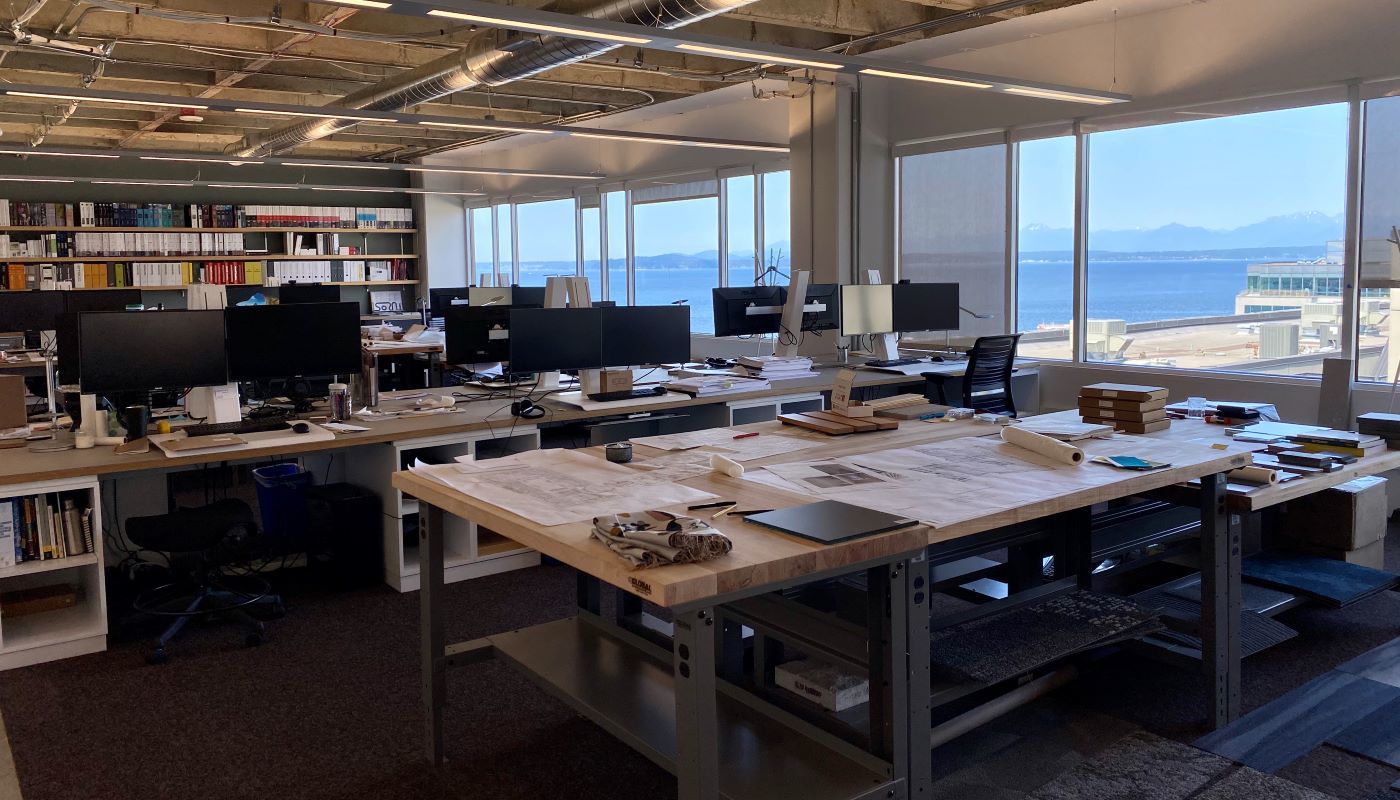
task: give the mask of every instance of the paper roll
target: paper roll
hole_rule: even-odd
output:
[[[1227,474],[1227,480],[1237,482],[1264,485],[1277,484],[1279,477],[1277,471],[1266,467],[1252,465],[1233,470]]]
[[[718,453],[712,453],[710,459],[710,465],[712,470],[719,472],[734,478],[739,478],[743,476],[745,471],[743,465]]]
[[[1057,462],[1069,465],[1080,465],[1084,459],[1084,452],[1078,447],[1038,433],[1022,429],[1014,425],[1003,427],[1001,436],[1004,442],[1021,447],[1049,458]]]

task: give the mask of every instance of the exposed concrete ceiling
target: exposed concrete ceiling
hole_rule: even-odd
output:
[[[226,0],[8,0],[0,14],[5,29],[37,6],[18,33],[109,50],[98,56],[6,38],[0,45],[0,81],[147,93],[190,98],[214,97],[318,106],[440,57],[478,36],[507,36],[507,32],[436,26],[431,20],[322,3],[238,1],[234,21]],[[696,55],[626,48],[503,86],[469,90],[412,109],[421,113],[530,122],[580,121],[686,97],[759,77],[752,64]],[[202,121],[180,121],[176,111],[84,102],[71,109],[62,101],[0,97],[0,142],[29,143],[40,137],[51,146],[117,147],[210,152],[285,120],[202,110]],[[839,48],[873,34],[925,24],[990,4],[993,0],[762,0],[725,15],[698,23],[694,29],[715,35],[812,49]],[[473,140],[460,132],[368,123],[295,149],[296,155],[333,158],[392,158],[453,149]],[[1085,0],[1045,0],[1005,11],[858,45],[863,52],[1078,3]],[[579,13],[599,0],[524,0],[526,5]]]

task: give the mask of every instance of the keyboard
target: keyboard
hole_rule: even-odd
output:
[[[901,359],[879,360],[873,360],[866,362],[865,366],[880,368],[900,367],[914,364],[923,363],[924,359],[914,358],[899,358]]]
[[[629,390],[588,394],[588,399],[598,402],[606,402],[635,399],[643,399],[666,395],[666,388],[659,386],[644,388],[636,388]]]
[[[288,429],[289,418],[284,417],[240,420],[236,422],[207,424],[199,424],[188,426],[183,429],[189,437],[254,433],[283,430]]]

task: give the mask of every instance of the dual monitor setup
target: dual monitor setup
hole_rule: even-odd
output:
[[[224,385],[233,382],[346,375],[360,372],[361,360],[359,305],[338,302],[243,307],[209,310],[126,312],[109,311],[80,313],[58,323],[59,368],[65,381],[79,384],[84,394],[117,395]]]
[[[616,306],[581,308],[547,308],[527,306],[458,305],[447,308],[444,320],[447,346],[446,361],[453,364],[508,363],[511,373],[522,374],[687,362],[690,358],[690,309],[685,306]]]
[[[802,317],[801,332],[837,330],[844,336],[957,329],[959,325],[959,285],[955,283],[898,283],[857,285],[811,284],[807,288]],[[782,313],[789,296],[786,287],[755,286],[746,287],[716,288],[712,290],[716,337],[780,334]]]

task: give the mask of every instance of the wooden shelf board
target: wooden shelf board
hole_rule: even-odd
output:
[[[315,261],[338,260],[414,260],[418,258],[418,254],[319,255],[245,254],[241,255],[187,255],[149,256],[105,256],[31,257],[3,258],[0,263],[18,264],[71,263],[91,263],[95,264],[122,263],[205,261]]]
[[[83,554],[62,559],[26,562],[10,567],[0,568],[0,579],[64,569],[80,567],[92,565],[97,563],[97,554]]]
[[[318,228],[288,228],[266,227],[227,228],[151,227],[101,227],[79,226],[0,226],[0,232],[21,232],[44,233],[71,232],[192,233],[255,233],[259,234],[280,233],[327,233],[350,234],[417,234],[418,228],[402,229]]]
[[[0,619],[0,655],[27,649],[49,646],[105,634],[105,621],[98,612],[98,608],[92,599],[80,597],[76,605],[72,607],[13,618]]]

